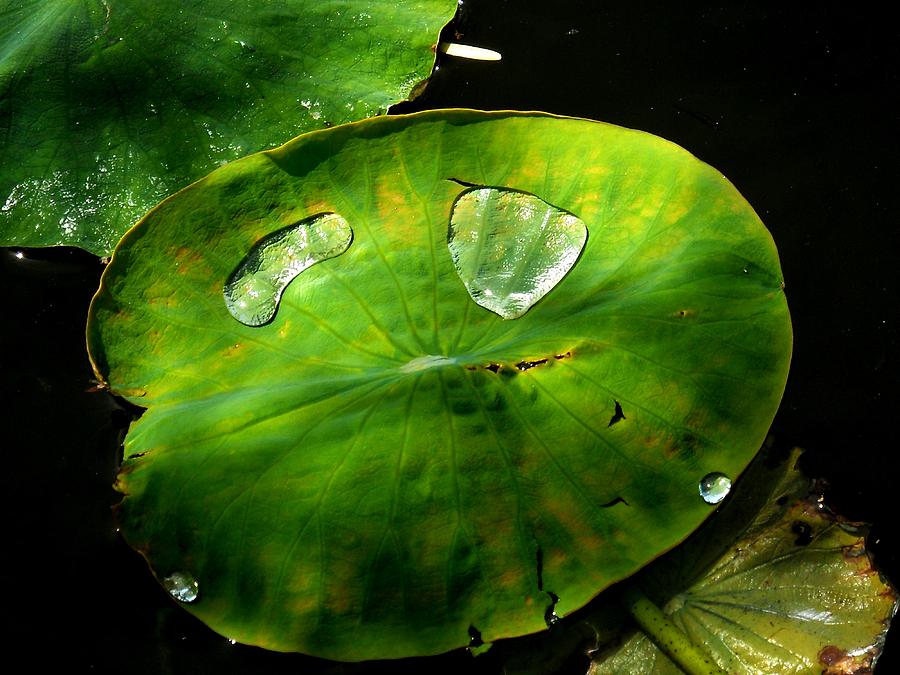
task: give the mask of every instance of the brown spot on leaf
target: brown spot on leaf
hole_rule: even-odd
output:
[[[829,666],[833,666],[848,656],[846,652],[833,645],[828,645],[820,650],[817,656],[819,662],[824,665]]]
[[[819,663],[826,666],[821,675],[872,675],[872,655],[868,654],[861,658],[852,656],[846,651],[834,645],[827,645],[818,652],[817,658]]]
[[[94,393],[104,391],[109,391],[109,384],[101,380],[93,379],[90,381],[94,384],[85,389],[85,393]]]

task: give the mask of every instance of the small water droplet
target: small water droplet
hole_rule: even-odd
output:
[[[699,484],[699,492],[704,501],[710,504],[718,504],[728,495],[731,489],[732,483],[731,479],[723,473],[717,472],[712,472],[703,477]]]
[[[513,190],[496,188],[473,188],[463,192],[454,203],[448,236],[448,245],[456,270],[473,300],[481,306],[507,319],[514,319],[523,315],[560,282],[576,262],[587,240],[587,229],[583,221],[572,214],[551,205],[534,195]]]
[[[302,272],[316,263],[336,256],[346,251],[352,241],[353,233],[347,221],[336,213],[325,213],[306,219],[268,235],[256,243],[231,275],[223,290],[226,306],[233,317],[245,325],[254,327],[266,324],[274,317],[282,294],[287,285]]]
[[[197,599],[199,591],[198,583],[194,577],[188,573],[184,572],[176,572],[163,579],[163,584],[166,590],[178,601],[188,603],[195,601]]]

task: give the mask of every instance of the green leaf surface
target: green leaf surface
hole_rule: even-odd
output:
[[[230,0],[0,0],[0,244],[29,246],[74,245],[100,255],[108,254],[125,230],[160,199],[229,160],[279,144],[300,133],[377,114],[404,98],[430,73],[439,31],[457,9],[455,0],[275,0],[255,3]]]
[[[758,462],[742,481],[743,491],[720,513],[710,527],[639,576],[638,583],[660,602],[671,620],[726,673],[739,675],[869,673],[882,649],[888,626],[896,609],[897,593],[874,569],[864,546],[864,529],[839,520],[823,509],[820,501],[808,497],[810,482],[794,469],[794,460],[774,470]],[[682,670],[663,654],[646,634],[637,631],[616,648],[597,651],[590,674],[634,673],[638,675],[682,675]]]
[[[455,110],[377,118],[301,136],[283,147],[228,164],[159,205],[121,240],[89,313],[88,343],[97,372],[118,393],[148,409],[129,432],[120,480],[122,533],[146,557],[160,580],[187,573],[198,585],[198,597],[186,607],[216,630],[241,642],[347,660],[436,653],[468,644],[472,628],[486,641],[543,630],[554,614],[562,617],[685,538],[715,508],[700,497],[700,480],[714,471],[736,478],[758,449],[781,398],[790,356],[791,330],[775,245],[753,211],[721,174],[668,141],[611,125],[539,114]],[[353,229],[347,251],[307,266],[284,290],[272,320],[254,328],[231,315],[223,291],[237,269],[275,233],[302,228],[333,212]],[[471,240],[452,246],[454,205],[473,188],[518,192],[549,215],[497,226],[496,219],[460,214]],[[503,290],[529,295],[524,314],[509,320],[475,302],[465,282],[495,276],[511,260]],[[547,276],[521,270],[556,270],[571,240],[546,235],[562,211],[584,224],[588,238],[569,271],[537,297]],[[281,260],[285,271],[310,252],[302,243]],[[508,252],[522,240],[534,243],[527,257]],[[457,267],[459,247],[479,264]]]

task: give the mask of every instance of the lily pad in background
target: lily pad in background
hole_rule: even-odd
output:
[[[73,245],[103,256],[112,250],[120,236],[154,203],[225,162],[280,143],[303,132],[374,115],[406,97],[431,71],[439,30],[454,16],[455,0],[396,0],[389,2],[353,0],[283,0],[253,3],[219,0],[144,2],[140,0],[0,0],[0,244],[27,246]]]
[[[839,520],[823,509],[821,502],[809,497],[809,481],[793,468],[797,454],[780,470],[772,470],[759,463],[747,477],[743,498],[718,515],[710,529],[640,576],[639,582],[661,603],[673,622],[725,672],[743,675],[826,673],[835,675],[871,672],[898,604],[896,591],[876,572],[865,549],[864,528]],[[599,652],[590,671],[592,675],[619,673],[678,675],[683,673],[640,631],[611,653]],[[759,493],[766,499],[759,510]]]
[[[184,579],[177,591],[188,609],[216,630],[240,642],[346,660],[438,653],[467,644],[473,634],[486,641],[538,631],[680,542],[715,508],[700,497],[700,483],[713,472],[736,477],[756,453],[781,398],[790,357],[791,330],[775,246],[754,212],[722,175],[668,141],[611,125],[532,113],[487,113],[457,110],[375,119],[304,135],[282,147],[229,164],[159,205],[121,240],[89,313],[89,348],[99,376],[117,393],[148,409],[129,432],[120,479],[122,532],[163,580]],[[225,288],[267,293],[278,269],[295,278],[283,290],[272,318],[248,325],[230,313]],[[490,293],[501,302],[483,306]]]

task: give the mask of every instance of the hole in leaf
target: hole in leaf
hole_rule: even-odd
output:
[[[530,361],[523,360],[516,364],[516,368],[521,371],[525,371],[531,368],[547,363],[548,359],[544,358],[545,359],[541,359]]]
[[[627,501],[623,498],[621,496],[617,496],[612,500],[606,503],[600,505],[601,508],[608,508],[616,505],[621,503],[627,506],[629,505]]]
[[[269,323],[276,313],[281,296],[288,284],[302,272],[314,264],[341,254],[349,248],[353,235],[352,230],[344,218],[334,213],[324,213],[302,220],[298,223],[271,233],[257,242],[231,275],[223,289],[226,306],[233,317],[247,326],[256,327]]]
[[[614,413],[611,418],[607,426],[610,427],[626,418],[623,413],[620,403],[616,400],[614,401],[615,405]]]
[[[533,195],[509,189],[481,187],[468,189],[459,196],[453,206],[448,233],[448,245],[454,265],[470,296],[476,303],[506,319],[514,319],[523,315],[560,282],[577,261],[587,239],[587,229],[583,221],[572,214],[553,206]]]
[[[469,644],[469,648],[474,648],[479,647],[484,645],[481,633],[473,624],[468,627],[468,634],[470,638]]]
[[[499,372],[502,367],[501,364],[493,363],[488,364],[490,365],[485,366],[485,369],[490,371],[495,374]]]
[[[791,526],[791,532],[797,536],[794,542],[796,546],[808,546],[812,541],[812,529],[810,525],[802,521],[794,521]]]
[[[544,615],[544,620],[548,627],[551,627],[557,623],[560,617],[555,613],[555,608],[559,601],[559,597],[551,591],[545,591],[552,603],[546,608]]]
[[[554,355],[554,359],[559,360],[570,358],[571,358],[571,353],[572,352],[568,351],[566,353]]]

